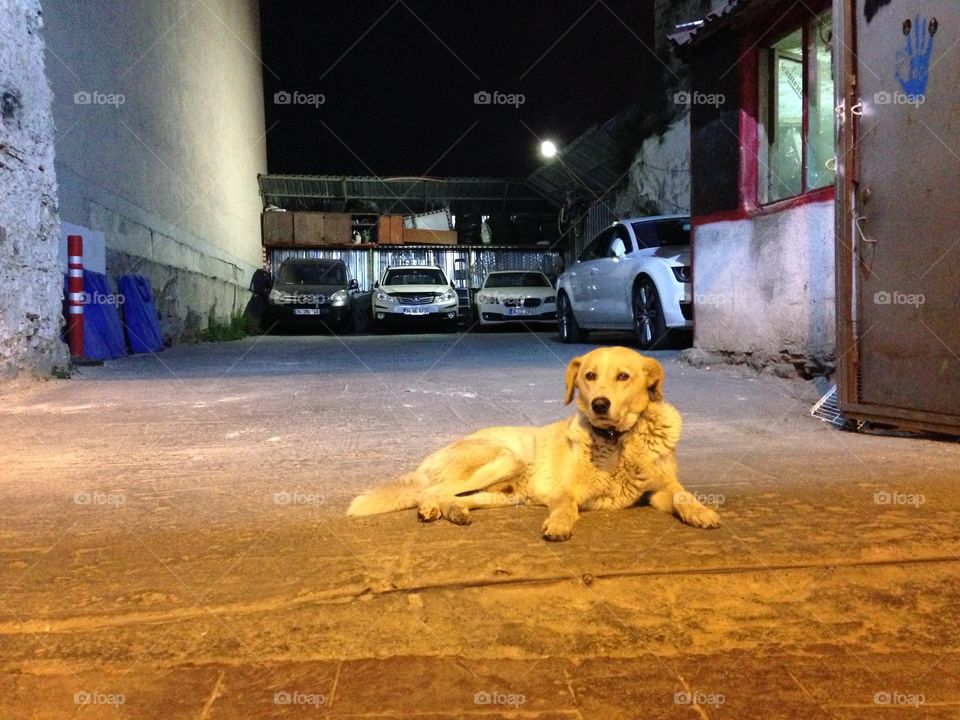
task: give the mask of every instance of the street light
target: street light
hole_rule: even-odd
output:
[[[540,150],[541,155],[545,158],[552,158],[556,155],[558,150],[556,144],[550,140],[545,140],[541,143]]]

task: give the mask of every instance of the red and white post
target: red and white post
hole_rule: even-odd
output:
[[[68,235],[68,317],[67,336],[71,358],[84,358],[84,322],[83,257],[82,235]]]

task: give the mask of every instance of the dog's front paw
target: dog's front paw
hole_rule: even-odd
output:
[[[433,501],[423,501],[418,507],[418,519],[422,522],[432,522],[438,520],[441,516],[441,510],[439,504]]]
[[[441,505],[442,515],[452,523],[458,525],[467,525],[471,524],[472,520],[469,509],[460,503],[455,501]]]
[[[721,523],[719,515],[713,510],[703,505],[691,494],[687,492],[677,492],[674,498],[674,506],[677,514],[683,522],[695,527],[706,528],[714,528],[719,527]]]
[[[547,518],[542,527],[542,535],[545,540],[555,542],[566,541],[572,536],[573,526],[571,522],[565,517],[554,517],[552,516]]]

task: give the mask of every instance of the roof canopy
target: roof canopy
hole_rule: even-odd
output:
[[[617,162],[613,151],[614,137],[606,125],[595,125],[581,135],[568,146],[553,160],[546,161],[526,181],[539,192],[561,202],[567,189],[586,190],[598,197],[605,195],[623,176],[617,172]]]
[[[392,177],[323,175],[288,175],[268,174],[257,176],[264,207],[274,206],[289,210],[370,211],[385,214],[413,214],[449,207],[453,213],[543,212],[553,209],[553,204],[520,179],[478,178]]]
[[[751,0],[714,0],[712,9],[702,18],[679,24],[674,33],[668,35],[668,39],[679,47],[691,46],[711,33],[723,24],[722,19],[731,15],[748,4]]]

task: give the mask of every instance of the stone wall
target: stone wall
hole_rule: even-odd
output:
[[[690,210],[690,135],[689,112],[682,112],[668,127],[665,132],[644,139],[631,165],[627,183],[617,197],[615,211],[619,217],[658,214],[687,214]]]
[[[22,372],[49,374],[56,366],[65,366],[69,357],[66,346],[59,338],[62,314],[63,271],[58,262],[59,238],[51,97],[44,66],[43,22],[39,0],[0,0],[0,188],[0,368],[0,377],[8,378]]]

